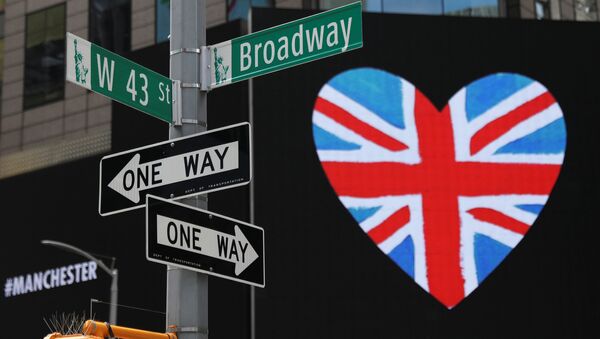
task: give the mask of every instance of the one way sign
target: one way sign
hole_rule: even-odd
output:
[[[149,195],[147,195],[146,214],[146,255],[148,260],[164,264],[181,267],[260,287],[265,287],[264,256],[264,232],[262,228],[208,211]]]
[[[224,189],[247,184],[251,178],[251,151],[250,124],[243,123],[171,140],[103,157],[100,163],[100,182],[99,213],[103,216],[143,207],[146,194],[151,194],[165,198],[180,198]]]

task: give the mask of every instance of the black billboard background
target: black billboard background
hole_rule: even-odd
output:
[[[595,323],[600,319],[598,281],[593,275],[600,258],[596,243],[598,236],[594,197],[599,190],[598,132],[600,99],[598,56],[595,47],[600,41],[600,24],[516,20],[364,14],[364,45],[362,49],[254,79],[255,185],[256,224],[265,228],[267,289],[257,291],[257,333],[260,338],[389,338],[584,338],[598,332]],[[539,81],[553,94],[564,112],[568,137],[565,163],[547,205],[527,235],[486,280],[454,309],[448,310],[422,289],[378,249],[360,228],[339,201],[321,168],[314,146],[312,131],[312,108],[321,86],[340,72],[359,67],[374,67],[401,76],[416,86],[441,110],[454,93],[474,80],[496,72],[519,73]],[[294,11],[255,9],[253,13],[253,32],[309,14]]]

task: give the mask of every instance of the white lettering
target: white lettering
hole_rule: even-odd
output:
[[[303,29],[303,24],[299,25],[299,30],[298,32],[293,34],[292,39],[292,53],[294,56],[298,56],[302,54],[303,54],[303,39],[302,35]],[[299,46],[297,50],[296,48],[296,42],[295,44],[296,39],[298,40],[299,44]]]
[[[43,285],[45,289],[49,289],[53,287],[52,286],[48,279],[50,276],[51,270],[46,270],[48,271],[44,272]]]
[[[76,264],[74,265],[75,267],[76,272],[75,275],[75,280],[78,284],[80,281],[80,269],[82,264]]]
[[[65,280],[66,278],[66,274],[67,268],[65,267],[61,267],[60,270],[60,286],[64,286],[66,284]]]
[[[288,58],[289,57],[289,53],[288,38],[285,36],[278,38],[278,42],[280,43],[284,43],[278,48],[277,55],[278,60],[282,61]]]
[[[82,263],[81,268],[81,280],[84,282],[88,280],[88,263]]]
[[[43,289],[43,272],[38,272],[34,274],[34,280],[33,285],[34,291],[39,291]]]
[[[17,277],[13,278],[13,282],[12,295],[17,295],[26,293],[25,292],[25,288],[24,277],[22,276]]]
[[[320,32],[316,27],[312,29],[312,37],[311,35],[311,31],[308,30],[304,33],[306,33],[307,44],[308,48],[308,52],[313,52],[315,46],[316,44],[316,50],[318,50],[322,49],[323,36],[324,26],[320,26]]]
[[[250,43],[246,42],[240,45],[240,57],[241,55],[240,63],[241,61],[240,67],[240,71],[244,71],[248,70],[251,66],[252,61],[251,58],[251,47]]]
[[[74,282],[73,266],[71,265],[69,265],[67,269],[67,272],[68,280],[65,282],[70,285],[71,284]]]
[[[51,272],[51,280],[50,284],[52,288],[60,286],[59,285],[59,280],[60,270],[58,269],[52,269]]]
[[[25,293],[31,292],[33,291],[33,287],[32,278],[30,274],[27,274],[25,281]]]
[[[346,51],[347,47],[348,48],[350,36],[351,31],[352,17],[349,17],[347,27],[344,26],[344,20],[340,20],[340,22],[344,39],[344,47],[342,48],[342,52]]]
[[[165,84],[161,82],[160,84],[159,82],[159,93],[160,91],[159,101],[164,102],[165,100],[165,94],[163,90],[163,89],[165,86]]]
[[[333,22],[327,25],[327,28],[332,28],[332,30],[328,33],[327,38],[327,45],[328,47],[332,47],[338,44],[339,43],[338,36],[338,32],[337,23]]]
[[[114,60],[111,60],[110,70],[109,71],[108,61],[106,57],[104,57],[103,64],[101,65],[100,55],[97,53],[97,64],[99,84],[101,88],[104,88],[105,79],[108,83],[108,90],[112,92],[113,81],[114,71]]]
[[[97,262],[88,262],[60,267],[14,277],[8,278],[5,287],[8,286],[5,290],[6,297],[19,295],[37,291],[41,291],[45,289],[50,289],[62,286],[70,285],[75,282],[93,280],[97,279]]]
[[[254,54],[255,66],[253,67],[258,67],[259,65],[259,59],[258,57],[260,48],[262,47],[262,43],[258,43],[260,44],[255,45],[255,56]]]
[[[263,50],[263,58],[265,63],[270,65],[273,61],[275,57],[275,49],[273,41],[268,40],[265,44]],[[270,53],[270,59],[268,55],[268,54]],[[267,51],[271,50],[270,51],[270,52]]]
[[[92,261],[90,261],[88,267],[89,269],[88,274],[89,280],[93,280],[97,279],[96,272],[97,267],[97,263]]]

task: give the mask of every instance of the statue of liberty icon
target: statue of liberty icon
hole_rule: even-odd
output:
[[[215,55],[214,62],[215,76],[216,84],[219,84],[227,80],[227,73],[229,69],[230,66],[227,66],[223,65],[223,59],[222,57],[218,55],[217,48],[214,48],[214,57]]]
[[[83,56],[77,49],[77,39],[74,39],[74,49],[75,69],[76,81],[82,84],[85,84],[86,82],[88,70],[84,65],[83,62]]]

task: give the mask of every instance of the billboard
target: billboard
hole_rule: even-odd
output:
[[[576,55],[595,55],[590,46],[599,41],[600,25],[565,22],[364,14],[363,49],[252,80],[255,146],[255,222],[263,226],[267,235],[266,251],[275,255],[266,261],[268,288],[257,292],[257,331],[270,337],[304,337],[306,333],[288,331],[299,323],[310,324],[310,333],[328,337],[431,338],[579,337],[593,330],[593,302],[599,298],[589,277],[598,258],[591,241],[598,236],[591,202],[600,187],[595,178],[598,168],[597,135],[599,91],[596,79],[600,74],[590,63],[575,62]],[[292,11],[254,9],[253,32],[302,16]]]

